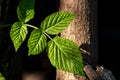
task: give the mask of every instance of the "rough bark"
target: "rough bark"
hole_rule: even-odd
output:
[[[102,66],[98,67],[97,67],[96,71],[98,75],[99,73],[100,80],[116,80],[111,71],[107,69],[106,69]]]
[[[97,16],[97,0],[60,0],[60,6],[59,11],[66,11],[72,13],[76,15],[76,17],[69,26],[68,28],[61,33],[61,36],[68,39],[72,40],[78,44],[79,45],[83,55],[84,61],[95,67],[97,63],[97,20],[96,22]],[[84,79],[76,78],[74,74],[65,72],[60,70],[57,70],[57,80],[85,80],[85,77]]]

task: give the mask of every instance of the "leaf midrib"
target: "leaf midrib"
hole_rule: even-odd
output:
[[[38,47],[36,46],[40,44],[39,43],[41,40],[41,38],[43,34],[40,36],[39,37],[39,38],[37,42],[33,48],[32,50],[31,48],[32,52],[34,52],[34,50]]]
[[[21,30],[22,30],[23,24],[21,24],[21,27],[18,29],[18,38],[16,37],[13,41],[17,41],[16,38],[19,40],[20,39],[22,34],[21,34]],[[19,39],[18,38],[19,38]],[[23,41],[23,40],[22,41]]]
[[[59,47],[58,46],[60,45],[57,43],[53,40],[53,41],[57,46],[58,48],[58,50],[59,49],[60,49],[63,54],[67,59],[71,61],[71,59],[65,55],[64,49],[63,51],[60,47]]]
[[[55,26],[59,24],[67,18],[71,17],[69,16],[66,17],[60,21],[58,22],[57,23],[57,24],[50,26],[45,30],[46,31],[44,32],[49,31],[50,28],[54,28]]]
[[[68,60],[72,61],[74,64],[75,61],[71,60],[72,59],[67,56],[66,55],[64,51],[64,50],[59,47],[58,46],[60,46],[56,41],[52,40],[57,46],[58,48],[59,49],[60,49],[63,54],[67,59]],[[79,65],[78,61],[75,62],[77,62],[78,63],[75,63]],[[79,60],[79,62],[80,62],[80,61]]]

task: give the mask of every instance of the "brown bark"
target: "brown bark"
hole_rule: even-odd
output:
[[[107,69],[106,69],[102,66],[98,67],[97,67],[96,71],[98,75],[99,73],[100,80],[116,80],[111,71]]]
[[[99,74],[97,74],[97,73],[90,65],[86,65],[84,68],[84,70],[86,74],[89,79],[90,80],[103,80],[101,79],[100,78]]]
[[[88,63],[93,66],[96,66],[97,62],[97,20],[96,22],[97,16],[97,0],[60,0],[60,6],[59,11],[66,11],[72,13],[76,15],[76,17],[69,26],[68,28],[61,33],[61,36],[68,39],[72,40],[78,44],[79,45],[83,55],[84,61]],[[84,79],[80,79],[79,77],[79,79],[74,76],[74,74],[65,72],[60,70],[57,70],[57,80],[86,80]]]

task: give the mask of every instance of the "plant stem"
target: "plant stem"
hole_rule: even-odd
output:
[[[35,26],[28,24],[24,24],[27,26],[35,29],[40,29]],[[43,32],[48,38],[52,40],[52,39],[47,33],[43,31]]]
[[[48,38],[52,40],[52,38],[45,32],[43,32]]]
[[[24,24],[27,26],[35,29],[40,29],[35,26],[28,24]]]
[[[0,28],[3,28],[8,27],[13,25],[11,24],[7,24],[5,25],[0,25]]]

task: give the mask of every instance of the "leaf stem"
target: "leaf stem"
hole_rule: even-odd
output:
[[[35,29],[39,29],[39,28],[33,25],[28,24],[24,24],[27,26]],[[43,31],[43,32],[48,38],[52,40],[52,39],[47,33]]]
[[[48,38],[52,40],[52,38],[45,32],[43,32]]]
[[[27,26],[35,29],[40,29],[36,27],[36,26],[28,24],[24,24]]]
[[[5,25],[0,25],[0,28],[3,28],[8,27],[13,25],[11,24],[7,24]]]

